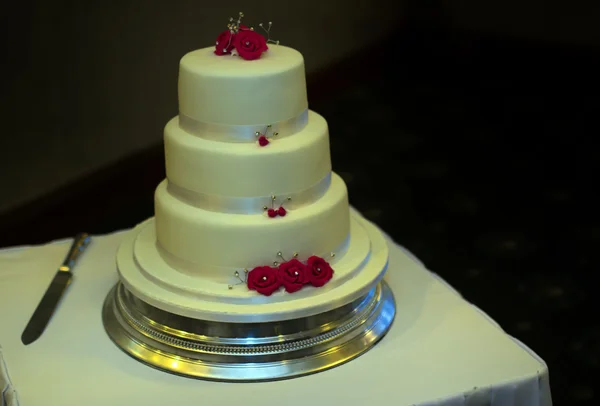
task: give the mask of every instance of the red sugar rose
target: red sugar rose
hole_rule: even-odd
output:
[[[265,146],[269,144],[269,141],[266,136],[262,135],[261,134],[258,138],[258,142],[260,146]]]
[[[333,274],[333,270],[329,264],[323,258],[316,256],[311,256],[307,262],[308,273],[309,279],[309,283],[316,287],[320,287],[327,283],[331,279]]]
[[[227,30],[220,33],[216,40],[216,44],[214,53],[219,56],[223,55],[230,54],[234,47],[234,39],[232,33],[228,30]]]
[[[257,292],[266,296],[270,296],[274,292],[281,286],[281,282],[278,276],[278,269],[267,266],[259,266],[250,271],[247,276],[247,285],[250,290],[256,290]]]
[[[289,294],[301,289],[308,281],[307,267],[295,258],[279,265],[279,269],[278,276],[281,283]]]
[[[244,30],[239,31],[234,37],[233,42],[236,50],[240,57],[247,60],[254,60],[260,58],[261,54],[268,49],[265,37],[262,35],[252,30]]]

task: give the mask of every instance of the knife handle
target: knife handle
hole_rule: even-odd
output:
[[[60,268],[61,271],[69,271],[75,264],[78,259],[90,243],[91,237],[86,233],[78,233],[75,237],[70,249],[64,260],[62,265]]]

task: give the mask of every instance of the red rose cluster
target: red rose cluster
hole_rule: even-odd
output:
[[[267,41],[264,36],[256,32],[252,29],[244,25],[240,25],[237,30],[227,30],[220,33],[216,40],[216,45],[214,53],[217,55],[224,55],[231,54],[234,49],[239,56],[247,60],[254,60],[259,58],[264,51],[268,50]]]
[[[282,286],[289,294],[300,290],[305,285],[309,284],[316,287],[320,287],[324,285],[332,278],[333,270],[328,262],[322,258],[317,256],[311,256],[305,264],[295,258],[282,263],[278,267],[260,266],[253,269],[247,274],[247,285],[250,290],[254,290],[263,295],[269,296]]]
[[[269,208],[267,211],[268,216],[271,218],[278,217],[276,216],[284,217],[287,213],[287,212],[283,206],[281,206],[277,209],[273,208]]]

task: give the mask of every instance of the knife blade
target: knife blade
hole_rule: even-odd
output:
[[[24,345],[30,344],[39,338],[46,328],[67,288],[71,283],[73,276],[73,269],[78,259],[90,243],[91,237],[86,233],[81,233],[76,235],[68,253],[65,258],[62,264],[58,269],[53,279],[31,317],[22,334],[21,339]]]

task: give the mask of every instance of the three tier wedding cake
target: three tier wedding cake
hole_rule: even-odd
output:
[[[128,294],[155,309],[192,320],[223,323],[263,323],[300,319],[333,311],[360,300],[373,291],[386,270],[388,255],[385,239],[377,229],[349,207],[347,188],[344,182],[331,168],[327,120],[308,108],[304,61],[301,53],[269,39],[270,25],[262,26],[267,35],[242,24],[240,14],[217,39],[216,45],[190,52],[181,59],[178,85],[179,115],[168,122],[164,130],[164,138],[167,178],[158,185],[155,194],[155,216],[134,228],[126,237],[118,252],[117,259],[120,282]]]

